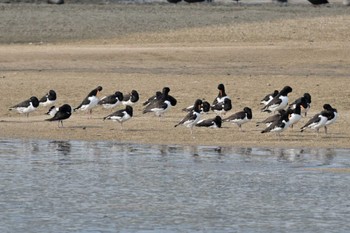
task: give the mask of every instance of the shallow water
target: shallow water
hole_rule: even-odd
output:
[[[0,232],[179,232],[349,232],[350,226],[350,158],[348,150],[336,149],[290,149],[194,147],[124,144],[112,142],[48,141],[0,140]]]

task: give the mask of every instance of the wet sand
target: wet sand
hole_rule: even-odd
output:
[[[75,5],[55,6],[24,4],[0,5],[2,11],[0,25],[7,33],[0,36],[0,100],[0,138],[46,139],[59,140],[111,140],[152,144],[166,144],[271,147],[316,147],[349,148],[349,115],[350,33],[347,29],[350,21],[347,9],[338,5],[316,8],[297,5],[282,7],[270,4],[262,6],[235,6],[224,4],[181,5],[151,4]],[[55,89],[58,95],[57,106],[67,103],[76,108],[89,91],[99,85],[103,87],[100,97],[111,94],[117,90],[126,93],[134,89],[140,93],[140,100],[134,107],[134,117],[124,124],[123,131],[118,123],[101,120],[111,112],[100,107],[94,109],[91,120],[85,112],[76,112],[64,124],[65,128],[57,128],[57,122],[45,122],[47,108],[40,107],[28,117],[9,111],[9,107],[34,95],[40,98],[50,89]],[[233,101],[233,108],[227,115],[240,111],[246,106],[253,109],[253,120],[243,126],[243,133],[234,125],[225,122],[222,129],[211,129],[195,128],[193,136],[187,127],[173,127],[185,114],[181,109],[192,104],[196,98],[203,98],[211,102],[216,96],[218,83],[225,84],[227,92]],[[261,134],[262,127],[256,127],[255,123],[266,118],[269,114],[261,112],[259,102],[266,94],[289,84],[294,90],[289,96],[292,101],[308,92],[312,95],[312,107],[307,117],[302,119],[295,127],[284,132],[280,138],[273,134]],[[146,99],[165,86],[171,87],[171,94],[179,101],[161,120],[151,114],[142,114],[142,104]],[[324,103],[329,103],[338,110],[340,116],[337,122],[329,127],[329,132],[326,136],[322,128],[318,136],[314,131],[299,132],[299,128],[312,116],[321,111]],[[215,113],[209,113],[202,118],[214,117]]]

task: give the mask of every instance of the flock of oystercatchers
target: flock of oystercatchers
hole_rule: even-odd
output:
[[[39,100],[37,97],[33,96],[31,98],[9,108],[9,110],[15,110],[27,116],[41,105],[45,107],[51,106],[47,114],[52,117],[45,121],[58,121],[58,127],[63,126],[63,121],[69,118],[73,111],[87,111],[91,116],[93,107],[101,106],[107,109],[111,109],[119,105],[123,105],[126,107],[110,114],[102,119],[119,122],[123,129],[123,123],[133,117],[133,109],[132,105],[139,101],[139,94],[136,90],[132,90],[129,94],[124,94],[119,91],[100,99],[96,96],[102,91],[102,87],[98,86],[89,93],[77,107],[73,109],[69,104],[64,104],[59,107],[52,106],[55,102],[57,98],[56,92],[51,90]],[[242,131],[242,125],[252,120],[253,116],[251,108],[247,107],[240,111],[223,118],[232,108],[232,103],[231,99],[226,93],[224,84],[219,84],[217,88],[219,92],[217,96],[211,104],[207,101],[200,99],[196,99],[193,105],[183,109],[187,114],[175,126],[183,125],[189,128],[192,134],[194,126],[199,127],[221,128],[223,122],[229,122],[237,125]],[[281,91],[276,90],[262,98],[260,104],[264,106],[261,108],[261,112],[274,113],[262,121],[256,123],[256,126],[265,125],[261,133],[274,132],[278,134],[293,126],[301,120],[303,116],[306,117],[307,113],[311,106],[311,96],[308,92],[293,102],[289,104],[288,94],[292,92],[291,86],[285,86]],[[177,104],[177,100],[169,94],[170,88],[165,86],[161,91],[157,91],[154,96],[149,97],[143,104],[143,114],[148,113],[153,113],[159,118]],[[312,129],[316,130],[318,135],[320,128],[324,128],[327,134],[327,127],[335,122],[338,116],[337,110],[329,104],[323,104],[323,110],[312,117],[299,129],[302,132],[307,129]],[[201,119],[204,114],[211,111],[216,112],[215,118]]]

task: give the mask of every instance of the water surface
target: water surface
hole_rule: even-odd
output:
[[[348,150],[338,149],[288,149],[209,147],[202,146],[196,147],[126,144],[110,142],[0,140],[0,232],[145,232],[338,232],[349,232],[350,206],[350,159]]]

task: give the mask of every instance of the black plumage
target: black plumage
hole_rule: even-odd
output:
[[[139,98],[139,94],[136,90],[132,90],[131,92],[126,94],[123,96],[123,100],[122,101],[123,105],[132,105],[136,103],[137,101],[138,103]]]
[[[98,103],[98,104],[103,106],[105,108],[112,108],[120,104],[123,99],[123,95],[120,91],[116,91],[114,94],[107,96],[103,97]]]
[[[58,110],[52,118],[48,119],[45,120],[48,121],[58,121],[58,127],[60,127],[60,122],[62,127],[63,127],[63,120],[64,120],[68,119],[71,115],[72,113],[72,109],[70,105],[69,104],[65,104],[58,108]]]
[[[206,119],[198,121],[198,123],[194,126],[200,127],[217,128],[221,128],[222,124],[222,118],[220,116],[216,116],[216,117],[208,119]]]

